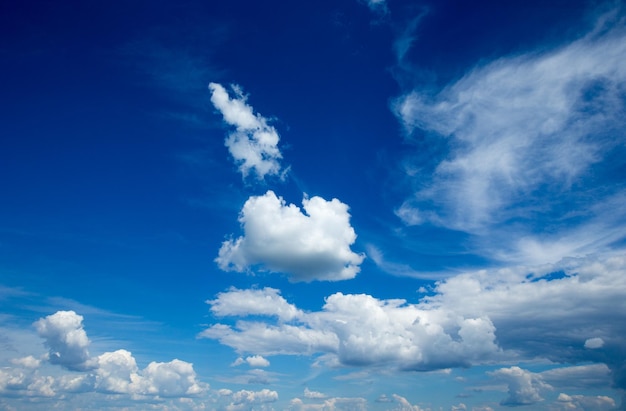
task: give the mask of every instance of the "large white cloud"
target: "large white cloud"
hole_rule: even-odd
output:
[[[269,125],[267,119],[259,114],[254,114],[253,108],[246,103],[246,98],[238,86],[231,86],[235,96],[233,99],[222,85],[215,83],[210,83],[209,88],[212,92],[211,101],[215,107],[222,113],[225,122],[235,127],[235,131],[231,132],[226,139],[225,143],[244,177],[251,172],[255,173],[259,179],[263,179],[266,175],[279,175],[281,166],[279,162],[282,156],[278,147],[279,136],[274,127]]]
[[[302,312],[292,321],[238,321],[234,327],[223,324],[216,324],[201,333],[202,337],[213,338],[242,352],[256,352],[264,355],[329,353],[343,364],[360,366],[381,364],[411,370],[433,369],[451,366],[463,366],[489,358],[498,357],[499,349],[495,343],[494,326],[487,317],[466,318],[444,309],[424,309],[414,304],[408,304],[403,300],[380,300],[368,295],[347,295],[336,293],[327,298],[322,311],[306,313]],[[225,303],[232,300],[227,293],[220,293],[217,299],[208,303],[221,306],[223,311]],[[272,316],[263,307],[251,308],[245,315]],[[231,290],[238,295],[240,290]],[[238,310],[238,316],[244,315]]]
[[[593,258],[571,259],[562,264],[487,270],[466,273],[438,282],[430,294],[411,304],[403,300],[381,300],[369,295],[336,293],[327,297],[321,311],[305,312],[284,301],[275,289],[250,291],[260,300],[263,292],[271,299],[281,302],[274,311],[261,304],[243,309],[233,297],[243,295],[242,291],[234,289],[220,294],[208,304],[219,307],[220,314],[232,313],[239,320],[233,325],[217,323],[201,333],[202,337],[216,339],[240,352],[267,355],[285,354],[304,355],[323,354],[326,363],[356,366],[383,366],[411,370],[429,370],[477,364],[541,359],[566,364],[592,362],[597,364],[562,369],[542,374],[538,377],[556,386],[573,388],[606,386],[610,374],[616,387],[625,387],[626,373],[623,366],[626,354],[626,254],[610,254]],[[510,402],[521,402],[534,397],[515,394],[517,388],[513,387]],[[602,339],[603,345],[589,350],[587,340]],[[291,315],[281,317],[279,307],[287,307]],[[515,372],[497,374],[512,381]]]
[[[71,370],[84,370],[88,367],[89,354],[88,349],[90,342],[83,328],[83,317],[77,314],[73,311],[59,311],[55,313],[39,320],[34,324],[40,336],[45,339],[45,343],[49,350],[49,361],[54,364],[59,364]]]
[[[506,368],[502,368],[490,374],[502,381],[506,382],[508,386],[508,397],[500,403],[503,405],[510,406],[530,405],[542,401],[541,391],[552,388],[546,384],[540,376],[516,366]]]
[[[264,270],[287,274],[292,281],[300,281],[325,280],[334,281],[354,278],[360,270],[359,266],[365,257],[354,252],[349,248],[356,241],[356,234],[350,223],[350,216],[347,205],[336,199],[328,201],[320,197],[303,198],[303,211],[294,204],[287,204],[281,197],[277,197],[273,191],[267,191],[266,195],[250,197],[244,205],[239,218],[244,232],[244,236],[223,242],[216,261],[222,270],[233,270],[241,272],[252,266],[259,266]]]
[[[425,133],[438,135],[447,152],[444,158],[436,157],[432,168],[419,164],[424,173],[418,175],[419,189],[397,209],[397,215],[409,225],[429,223],[474,234],[482,239],[482,253],[492,258],[517,262],[555,262],[566,256],[581,256],[606,246],[624,236],[626,213],[623,208],[624,193],[618,176],[624,154],[626,107],[624,103],[626,94],[626,33],[621,22],[612,23],[619,28],[599,25],[591,34],[560,48],[500,59],[474,69],[433,96],[418,89],[412,90],[397,100],[394,110],[413,138],[420,138]]]

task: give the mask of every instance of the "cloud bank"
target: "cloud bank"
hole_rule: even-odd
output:
[[[235,95],[232,99],[222,85],[215,83],[210,83],[209,88],[212,94],[211,101],[215,107],[223,116],[224,121],[228,124],[235,127],[234,131],[229,134],[225,141],[226,146],[238,165],[241,173],[246,178],[252,171],[260,179],[264,179],[268,175],[279,175],[281,168],[279,161],[283,157],[278,147],[279,136],[274,127],[268,124],[268,120],[259,114],[254,114],[253,108],[246,103],[246,99],[240,87],[233,85],[232,90]]]
[[[400,299],[382,300],[369,295],[336,293],[327,297],[321,311],[306,312],[287,302],[275,289],[251,290],[234,289],[218,294],[216,299],[207,302],[218,317],[233,317],[237,319],[234,326],[218,322],[201,333],[201,337],[215,339],[239,352],[268,356],[280,354],[295,355],[322,355],[326,363],[353,366],[384,366],[396,369],[425,371],[490,363],[543,359],[557,363],[572,364],[583,362],[604,363],[610,368],[614,386],[625,388],[626,377],[623,366],[626,350],[626,255],[619,253],[594,258],[570,259],[566,264],[511,268],[470,272],[438,282],[432,295],[428,295],[413,303]],[[537,400],[538,396],[531,395],[534,391],[521,385],[511,388],[509,403]],[[510,369],[497,374],[503,378],[520,382],[517,369]],[[243,298],[260,304],[240,304]],[[554,380],[561,378],[557,373],[544,378]],[[594,370],[581,368],[578,372],[587,373]]]
[[[286,274],[292,282],[309,282],[315,280],[337,281],[354,278],[360,270],[359,266],[364,259],[363,255],[354,253],[349,247],[356,241],[356,234],[349,221],[348,206],[336,199],[327,201],[320,197],[304,198],[302,202],[304,212],[294,204],[287,204],[281,197],[277,197],[273,191],[267,191],[266,195],[250,197],[243,206],[239,219],[245,234],[234,240],[225,241],[221,247],[216,261],[221,269],[242,272],[253,266],[258,266],[263,270]]]

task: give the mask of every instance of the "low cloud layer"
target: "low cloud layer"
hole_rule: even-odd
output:
[[[275,128],[268,124],[268,120],[259,114],[255,114],[252,107],[246,103],[246,99],[240,87],[233,85],[232,90],[235,97],[231,98],[228,92],[222,85],[215,83],[210,83],[209,88],[212,94],[211,101],[215,107],[223,116],[225,123],[235,127],[235,131],[231,132],[225,140],[225,144],[238,165],[241,173],[245,177],[254,172],[260,180],[269,175],[278,175],[281,170],[280,161],[282,155],[278,147],[279,136]]]
[[[350,223],[350,216],[347,205],[336,199],[328,201],[320,197],[303,198],[303,210],[293,204],[287,204],[281,197],[277,197],[271,190],[264,195],[250,197],[243,206],[239,219],[245,235],[233,240],[228,240],[223,243],[216,261],[221,269],[242,272],[256,266],[266,271],[286,274],[292,282],[309,282],[315,280],[337,281],[354,278],[360,270],[359,266],[365,257],[354,252],[349,248],[356,241],[356,234]]]

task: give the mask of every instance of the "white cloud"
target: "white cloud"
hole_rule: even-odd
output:
[[[303,203],[304,212],[294,204],[287,204],[281,197],[277,197],[271,190],[264,195],[250,197],[244,205],[239,218],[244,231],[244,236],[223,242],[216,261],[222,270],[233,270],[241,272],[252,266],[258,265],[264,270],[287,274],[292,282],[322,280],[334,281],[354,278],[360,270],[359,266],[365,256],[351,252],[350,246],[356,241],[356,234],[349,221],[348,206],[336,199],[327,201],[320,197],[304,198]]]
[[[570,395],[560,393],[558,397],[557,409],[560,410],[584,411],[591,410],[596,411],[613,410],[617,408],[615,402],[612,398],[605,396],[598,396]]]
[[[336,293],[327,297],[321,310],[305,312],[278,298],[278,291],[272,290],[270,295],[289,311],[299,313],[290,320],[260,306],[259,311],[224,308],[224,313],[231,311],[235,317],[254,315],[254,321],[239,319],[232,325],[218,323],[201,333],[201,337],[216,339],[240,352],[267,356],[279,354],[304,355],[323,354],[324,364],[359,366],[381,366],[412,370],[431,370],[485,363],[544,359],[558,363],[602,362],[609,366],[595,364],[577,367],[569,367],[542,373],[538,377],[557,387],[606,386],[608,376],[612,375],[615,386],[622,387],[626,380],[626,371],[623,366],[626,339],[626,254],[609,254],[593,258],[571,259],[561,264],[529,267],[515,267],[464,273],[436,283],[434,290],[413,304],[402,300],[381,300],[369,295]],[[605,345],[592,350],[584,347],[589,335],[601,337]],[[214,301],[228,301],[227,292]],[[230,290],[239,296],[240,290]]]
[[[392,395],[392,396],[394,400],[398,403],[398,406],[389,411],[424,411],[423,409],[416,405],[412,405],[407,399],[399,395],[395,394]]]
[[[175,359],[169,362],[152,362],[144,369],[140,371],[132,354],[125,350],[116,350],[118,351],[105,353],[96,358],[98,366],[95,372],[95,390],[103,392],[134,395],[170,397],[180,397],[197,395],[204,391],[206,387],[197,381],[192,364]]]
[[[308,387],[305,387],[304,392],[304,396],[305,398],[316,399],[321,399],[326,398],[326,395],[320,392],[309,390]]]
[[[603,203],[624,197],[616,178],[622,163],[607,160],[609,153],[615,158],[623,157],[624,132],[626,109],[624,102],[626,77],[626,35],[619,22],[619,28],[603,27],[580,39],[557,49],[500,59],[474,69],[433,96],[414,90],[399,98],[394,109],[411,136],[415,130],[442,136],[441,144],[448,148],[448,154],[418,176],[421,188],[397,209],[396,214],[408,225],[428,223],[477,235],[490,246],[483,254],[491,256],[500,250],[502,260],[515,257],[515,261],[554,262],[566,256],[582,256],[623,237],[625,212],[622,206],[603,212]],[[571,227],[564,233],[562,229],[564,225]],[[601,171],[604,179],[596,177]]]
[[[45,339],[45,343],[49,350],[48,358],[51,363],[61,365],[71,370],[83,370],[89,367],[87,363],[89,356],[88,347],[90,342],[82,326],[83,317],[77,314],[73,311],[58,311],[58,312],[41,319],[34,323],[35,326],[40,336]]]
[[[591,338],[586,340],[584,344],[584,347],[590,349],[595,349],[603,347],[604,343],[604,339],[597,337],[593,338]]]
[[[267,405],[277,401],[279,397],[277,392],[269,389],[263,389],[259,391],[242,390],[234,392],[232,390],[222,389],[217,393],[221,396],[220,403],[227,402],[222,408],[229,411],[248,410],[253,409],[266,410],[273,409],[267,407]]]
[[[492,376],[508,384],[508,397],[500,403],[503,405],[511,406],[528,405],[544,400],[540,395],[541,391],[552,388],[548,384],[544,383],[540,375],[529,372],[514,365],[513,367],[500,369],[491,373]]]
[[[237,128],[226,137],[225,143],[244,177],[253,171],[259,179],[263,179],[266,175],[279,175],[281,167],[279,161],[282,157],[278,146],[279,136],[274,127],[269,125],[267,119],[259,114],[254,114],[253,108],[246,103],[246,98],[238,86],[231,86],[236,97],[232,98],[224,87],[216,83],[210,83],[209,88],[211,92],[211,102],[222,114],[225,122]]]
[[[298,317],[302,315],[302,311],[290,304],[280,295],[280,291],[269,287],[258,290],[255,289],[243,290],[232,288],[227,292],[218,294],[216,299],[211,301],[206,302],[211,305],[211,312],[217,316],[241,316],[256,315],[275,316],[281,320],[288,321]]]
[[[267,367],[271,364],[270,363],[267,359],[262,356],[258,355],[253,355],[255,356],[250,356],[246,357],[245,361],[247,362],[249,366],[254,367]]]
[[[26,368],[29,368],[34,369],[39,367],[41,362],[41,361],[37,359],[31,355],[27,355],[29,356],[18,358],[12,359],[11,362],[12,364]]]
[[[342,363],[348,365],[369,365],[380,364],[415,370],[443,368],[458,365],[467,365],[475,361],[496,356],[499,350],[496,344],[493,325],[486,317],[466,318],[446,310],[423,309],[416,305],[408,304],[403,300],[379,300],[367,295],[346,295],[337,292],[327,298],[322,311],[301,314],[294,324],[282,322],[276,324],[258,321],[238,321],[234,327],[216,323],[199,336],[215,339],[242,352],[257,352],[266,355],[327,353],[333,355]]]

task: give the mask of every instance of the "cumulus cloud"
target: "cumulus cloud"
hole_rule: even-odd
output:
[[[614,184],[623,162],[606,159],[623,157],[626,119],[626,69],[623,62],[626,58],[626,33],[620,23],[616,27],[602,26],[587,36],[556,49],[499,59],[472,70],[434,95],[429,95],[420,90],[412,90],[397,100],[394,109],[412,139],[427,134],[439,136],[448,153],[418,175],[420,188],[397,209],[396,214],[409,226],[428,223],[481,236],[494,247],[484,252],[491,256],[500,249],[500,258],[518,261],[555,262],[564,256],[580,255],[597,250],[624,236],[624,207],[613,207],[611,212],[602,212],[604,203],[623,196],[624,192],[620,184]],[[561,229],[564,225],[571,227],[564,234]],[[604,184],[595,178],[602,173]],[[559,229],[557,236],[548,234]]]
[[[217,392],[221,397],[219,403],[226,403],[222,408],[231,411],[257,409],[263,410],[272,408],[266,408],[267,405],[277,401],[279,397],[277,392],[269,389],[263,389],[259,391],[242,390],[234,392],[228,389],[222,389]]]
[[[35,326],[40,336],[45,339],[45,344],[49,349],[49,353],[48,358],[51,363],[61,365],[71,370],[85,370],[88,366],[89,355],[88,348],[90,342],[83,328],[83,317],[77,314],[73,311],[58,311],[58,312],[41,319],[34,323]]]
[[[228,92],[222,85],[215,83],[210,83],[209,88],[212,94],[210,100],[223,116],[225,123],[235,127],[235,131],[231,132],[226,139],[225,144],[238,165],[244,178],[253,171],[259,179],[263,179],[266,175],[279,175],[281,167],[279,162],[282,156],[278,147],[279,136],[274,127],[268,124],[268,120],[259,114],[255,114],[252,107],[248,105],[240,87],[235,85],[231,87],[235,97],[231,98]]]
[[[276,303],[277,310],[266,309],[264,304],[243,309],[228,295],[246,295],[235,289],[219,294],[217,299],[208,303],[220,306],[219,312],[237,318],[235,323],[216,323],[201,333],[201,337],[215,339],[241,352],[267,356],[279,354],[310,355],[321,353],[328,364],[356,366],[386,366],[409,370],[431,370],[485,363],[542,359],[564,364],[591,362],[596,364],[561,368],[532,376],[511,368],[497,374],[511,383],[510,402],[522,402],[539,396],[540,381],[559,387],[589,388],[608,385],[609,375],[616,386],[623,388],[626,375],[623,365],[626,349],[626,256],[621,253],[590,258],[571,259],[559,264],[526,267],[522,266],[465,273],[437,282],[432,292],[413,303],[398,299],[378,299],[371,295],[335,293],[327,297],[320,311],[304,311],[283,300],[277,290],[254,290],[255,299],[266,293]],[[604,345],[594,349],[584,347],[590,335],[603,339]],[[525,377],[536,396],[526,394],[522,386],[516,388],[515,381],[520,384]]]
[[[416,405],[412,405],[407,399],[399,395],[395,394],[391,395],[397,404],[398,402],[398,406],[392,409],[391,411],[424,411],[423,409]]]
[[[64,374],[55,371],[52,375],[42,375],[43,371],[47,371],[51,366],[46,364],[46,370],[42,361],[31,355],[9,360],[13,367],[0,368],[0,395],[25,398],[36,397],[62,398],[69,393],[79,394],[92,393],[115,394],[117,398],[123,398],[135,400],[161,401],[165,398],[186,398],[197,397],[208,390],[208,385],[199,381],[191,363],[175,359],[168,362],[151,362],[143,369],[139,369],[136,360],[129,351],[122,349],[91,357],[87,351],[90,341],[83,327],[83,317],[72,311],[59,311],[37,321],[33,324],[49,349],[46,357],[52,366],[58,365],[73,372]],[[252,362],[260,362],[263,357],[251,357]]]
[[[595,337],[593,338],[587,339],[585,342],[584,347],[590,349],[594,349],[601,348],[604,344],[603,338]]]
[[[251,367],[267,367],[271,364],[267,359],[262,356],[258,355],[250,356],[245,358],[239,357],[233,364],[233,366],[237,366],[246,363]]]
[[[508,386],[508,397],[500,403],[502,405],[511,406],[530,405],[543,400],[540,394],[541,391],[552,388],[548,384],[544,383],[541,377],[537,374],[532,373],[517,366],[507,368],[502,368],[491,373],[491,375],[501,381],[505,382]]]
[[[348,206],[336,199],[327,201],[320,197],[305,198],[302,200],[304,212],[294,204],[287,204],[281,197],[277,197],[272,190],[263,195],[250,197],[243,206],[239,219],[245,235],[223,242],[216,260],[221,269],[242,272],[252,266],[258,266],[263,270],[287,274],[293,282],[320,280],[334,281],[354,278],[360,270],[359,266],[365,257],[354,252],[349,248],[356,241],[356,234],[349,221]]]
[[[499,349],[496,344],[493,325],[488,318],[465,318],[445,310],[425,309],[402,300],[380,300],[368,295],[347,295],[336,293],[326,298],[322,311],[302,313],[293,321],[238,321],[234,327],[218,323],[201,333],[201,337],[216,339],[242,352],[257,352],[265,355],[326,353],[335,357],[342,364],[359,366],[380,364],[415,370],[443,368],[456,365],[461,366],[497,355]],[[252,310],[247,314],[271,316],[272,314]]]
[[[321,399],[326,398],[326,395],[320,392],[309,390],[308,387],[305,387],[304,392],[304,397],[306,398],[317,399]]]
[[[232,287],[228,292],[218,294],[215,300],[207,301],[211,306],[211,312],[215,315],[220,317],[227,316],[239,316],[256,315],[275,316],[281,320],[288,321],[298,317],[302,315],[302,311],[298,309],[294,305],[287,302],[280,294],[280,290],[275,289],[268,287],[261,289],[240,290]]]

